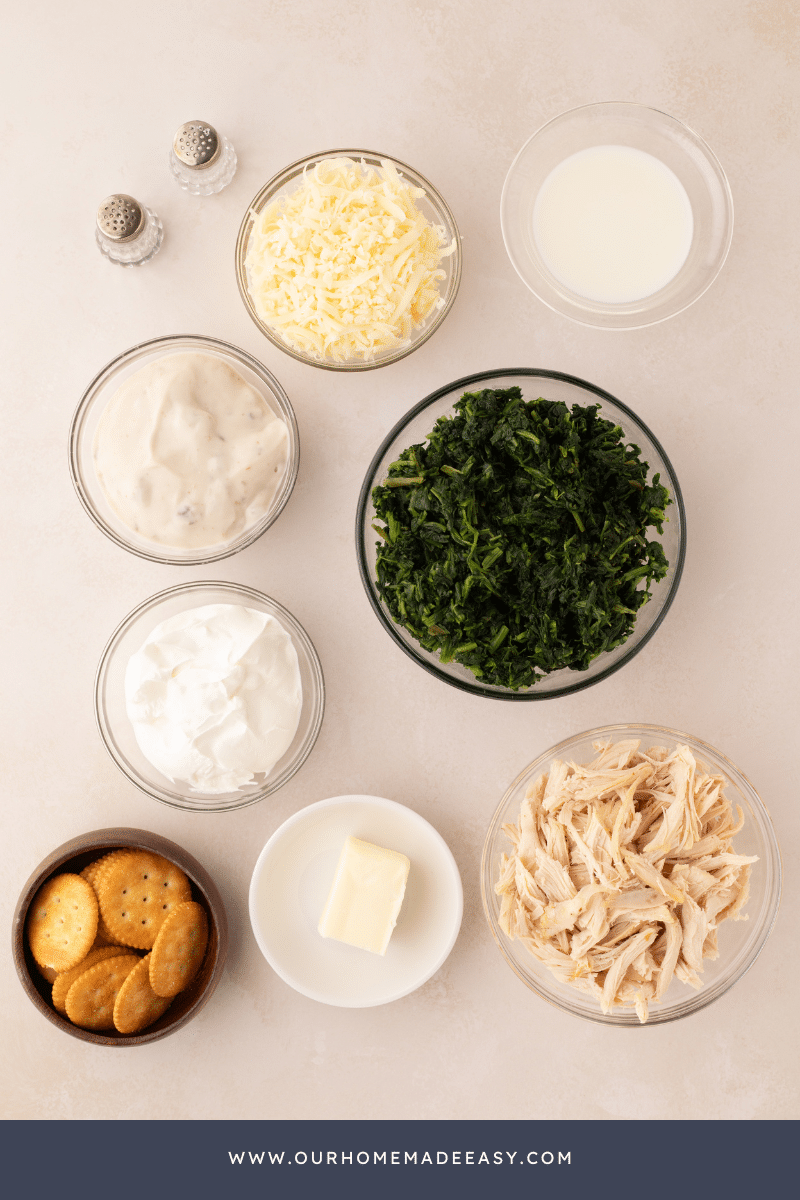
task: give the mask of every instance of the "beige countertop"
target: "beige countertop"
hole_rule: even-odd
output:
[[[18,983],[8,951],[3,961],[3,1116],[23,1118],[797,1118],[800,961],[791,914],[798,903],[797,626],[798,271],[800,174],[800,16],[790,0],[727,2],[440,0],[309,0],[120,6],[49,1],[5,15],[1,141],[4,166],[3,415],[3,920],[7,929],[23,881],[50,849],[84,831],[118,824],[147,828],[185,845],[219,882],[232,924],[229,962],[219,990],[197,1019],[175,1036],[136,1050],[115,1052],[65,1037],[34,1010]],[[565,699],[515,705],[467,696],[424,673],[397,649],[373,616],[357,573],[353,534],[356,499],[367,466],[384,433],[423,395],[461,375],[507,365],[552,368],[592,381],[634,408],[662,441],[679,475],[688,513],[688,556],[677,599],[657,635],[629,665],[602,683]],[[607,1029],[558,1012],[529,992],[500,958],[483,916],[477,875],[485,828],[506,786],[533,757],[569,734],[612,721],[651,722],[685,730],[716,745],[750,777],[771,812],[783,853],[784,901],[773,933],[755,967],[721,1000],[687,1020],[646,1029]],[[238,812],[211,816],[174,812],[139,793],[112,764],[94,726],[91,683],[104,642],[123,616],[148,595],[186,579],[227,578],[265,590],[296,614],[316,645],[324,667],[328,709],[311,759],[275,797]],[[302,444],[299,484],[279,522],[251,548],[209,569],[152,565],[117,548],[90,523],[74,495],[67,468],[68,423],[86,383],[111,359],[137,342],[168,333],[203,333],[229,341],[260,358],[281,381],[295,406]],[[582,327],[548,310],[521,284],[504,251],[499,222],[500,188],[515,153],[540,124],[568,108],[605,98],[640,101],[682,118],[708,141],[728,174],[737,214],[732,251],[716,284],[693,308],[656,327],[618,334]],[[453,311],[432,339],[400,364],[357,375],[327,373],[298,363],[269,344],[250,321],[236,291],[232,248],[245,206],[267,178],[297,157],[337,146],[365,146],[409,162],[436,185],[451,205],[463,233],[464,277]],[[419,991],[387,1006],[363,1010],[328,1008],[290,990],[262,959],[249,928],[246,891],[258,851],[281,822],[305,804],[343,793],[369,793],[404,802],[425,816],[453,848],[465,886],[464,926],[446,965]],[[172,133],[185,119],[208,119],[235,144],[240,166],[232,185],[218,197],[195,198],[178,189],[166,166]],[[124,271],[105,262],[93,242],[94,210],[111,191],[129,192],[157,211],[166,227],[162,252],[142,270]]]

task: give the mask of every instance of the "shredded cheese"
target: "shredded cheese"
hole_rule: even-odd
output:
[[[428,222],[415,203],[425,192],[402,179],[392,161],[382,160],[380,169],[345,158],[324,159],[303,173],[303,183],[295,192],[275,200],[256,216],[245,259],[249,293],[260,319],[292,348],[321,361],[370,360],[383,351],[409,345],[412,331],[444,304],[438,285],[446,274],[439,263],[456,250],[455,238],[448,244],[444,228]]]

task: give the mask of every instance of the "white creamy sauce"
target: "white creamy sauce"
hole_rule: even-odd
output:
[[[114,512],[131,529],[152,543],[184,549],[210,547],[227,543],[258,522],[269,509],[284,476],[288,461],[289,439],[286,423],[272,411],[263,398],[225,361],[207,353],[189,352],[164,356],[133,373],[113,395],[101,416],[94,440],[94,462],[97,478]]]
[[[302,688],[297,654],[288,633],[275,617],[239,605],[215,604],[185,611],[159,624],[127,664],[125,679],[126,710],[142,753],[164,776],[204,793],[218,794],[260,786],[254,776],[266,777],[291,744],[299,722],[302,704]]]
[[[565,159],[551,171],[540,188],[533,210],[533,236],[544,263],[560,283],[584,298],[610,304],[630,303],[645,298],[665,287],[681,269],[691,246],[694,225],[691,205],[686,191],[674,172],[655,156],[629,146],[602,145],[583,150]]]

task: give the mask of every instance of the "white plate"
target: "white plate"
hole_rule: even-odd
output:
[[[458,936],[463,910],[463,893],[459,872],[452,853],[438,832],[422,817],[403,805],[379,797],[352,795],[325,799],[294,814],[270,838],[256,862],[249,894],[250,921],[259,947],[274,970],[293,988],[316,1001],[344,1007],[368,1007],[390,1002],[410,993],[427,981],[445,961]],[[320,936],[317,928],[345,839],[350,835],[408,855],[411,864],[403,906],[384,957]]]

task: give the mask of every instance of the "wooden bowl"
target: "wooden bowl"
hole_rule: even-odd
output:
[[[25,884],[15,909],[12,932],[12,946],[15,965],[22,985],[32,1002],[45,1018],[65,1032],[83,1041],[106,1046],[130,1046],[156,1041],[175,1032],[193,1018],[209,1000],[221,977],[228,945],[227,919],[220,894],[207,872],[190,854],[172,841],[144,830],[129,828],[109,828],[86,833],[63,844],[42,861]],[[78,873],[91,862],[113,849],[129,847],[155,852],[180,867],[189,878],[193,899],[205,908],[209,923],[209,942],[201,969],[188,988],[178,994],[161,1018],[137,1035],[123,1035],[114,1030],[92,1031],[75,1025],[53,1007],[51,997],[52,986],[41,974],[27,944],[25,925],[29,906],[41,886],[51,877],[64,872]]]

